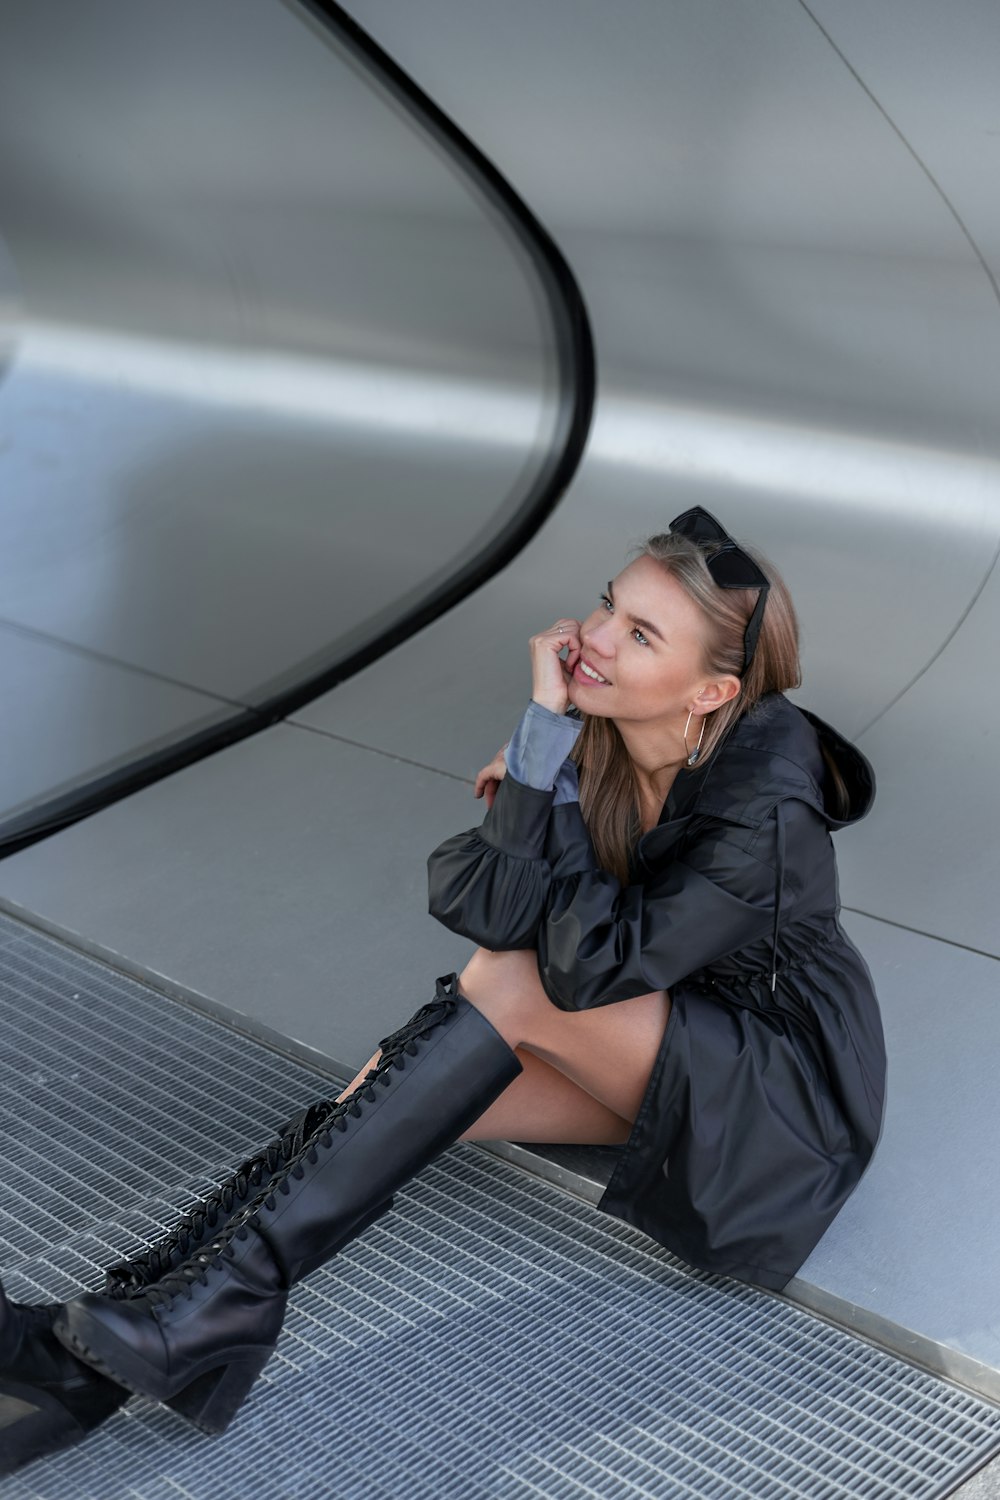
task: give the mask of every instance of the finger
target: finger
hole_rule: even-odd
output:
[[[563,620],[556,623],[547,630],[540,632],[538,636],[531,638],[535,640],[548,642],[556,638],[564,642],[571,637],[579,634],[580,622],[573,620]]]

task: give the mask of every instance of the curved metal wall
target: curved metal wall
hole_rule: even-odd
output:
[[[585,614],[632,541],[698,498],[771,553],[787,574],[803,616],[807,701],[871,750],[881,785],[873,816],[837,839],[846,904],[845,925],[874,969],[892,1059],[887,1127],[872,1169],[789,1290],[801,1301],[995,1395],[1000,1355],[993,1289],[1000,1275],[995,1204],[983,1188],[994,1168],[998,820],[994,783],[1000,510],[995,396],[1000,370],[994,61],[1000,54],[1000,10],[966,0],[939,11],[926,0],[668,0],[636,0],[615,9],[597,1],[352,0],[352,11],[475,139],[553,231],[583,285],[601,354],[601,394],[588,448],[572,487],[516,559],[446,613],[271,730],[163,780],[0,865],[0,905],[273,1040],[357,1065],[432,975],[464,964],[469,948],[425,914],[426,851],[479,816],[468,780],[517,721],[530,688],[527,637],[559,614]]]
[[[587,426],[592,379],[585,317],[553,249],[471,148],[460,160],[448,131],[367,57],[348,33],[330,30],[338,7],[250,0],[165,8],[104,0],[68,11],[54,0],[26,8],[0,0],[0,321],[0,433],[0,682],[10,726],[0,790],[8,831],[73,804],[73,787],[109,784],[121,769],[218,725],[267,723],[305,678],[325,680],[412,620],[473,585],[537,524],[575,463]]]
[[[501,7],[433,0],[411,9],[390,0],[352,0],[351,11],[472,132],[557,236],[581,283],[592,317],[602,377],[588,454],[560,511],[520,564],[513,612],[490,586],[477,599],[478,637],[488,618],[495,660],[513,662],[490,686],[509,714],[520,704],[523,622],[591,608],[553,580],[606,578],[605,561],[697,500],[780,563],[802,614],[806,702],[860,740],[880,775],[877,812],[839,845],[847,901],[868,913],[999,955],[1000,803],[994,785],[1000,711],[991,683],[1000,624],[1000,426],[1000,305],[995,277],[1000,261],[1000,136],[994,127],[1000,10],[982,0],[947,8],[885,0],[877,6],[729,0],[633,0],[626,8],[513,0]],[[367,743],[390,744],[394,729],[349,683],[339,696],[336,720]],[[431,724],[415,727],[414,756],[467,773],[468,746],[442,743]],[[410,671],[419,652],[404,651],[395,670]]]

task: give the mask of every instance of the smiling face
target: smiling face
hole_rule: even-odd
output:
[[[676,745],[690,709],[697,714],[711,712],[739,692],[737,677],[712,677],[705,670],[703,641],[704,617],[684,587],[652,557],[642,554],[620,572],[581,627],[581,654],[569,686],[570,700],[584,713],[612,717],[620,728],[662,730],[667,743]]]

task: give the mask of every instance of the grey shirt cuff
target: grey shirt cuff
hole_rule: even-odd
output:
[[[504,753],[508,770],[521,784],[541,790],[555,789],[554,805],[578,799],[576,764],[567,758],[582,728],[582,719],[554,712],[530,699],[527,707]]]

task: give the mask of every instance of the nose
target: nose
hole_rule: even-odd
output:
[[[614,623],[613,617],[605,613],[595,617],[584,626],[581,632],[581,644],[584,654],[599,656],[609,659],[614,653],[612,634]]]

